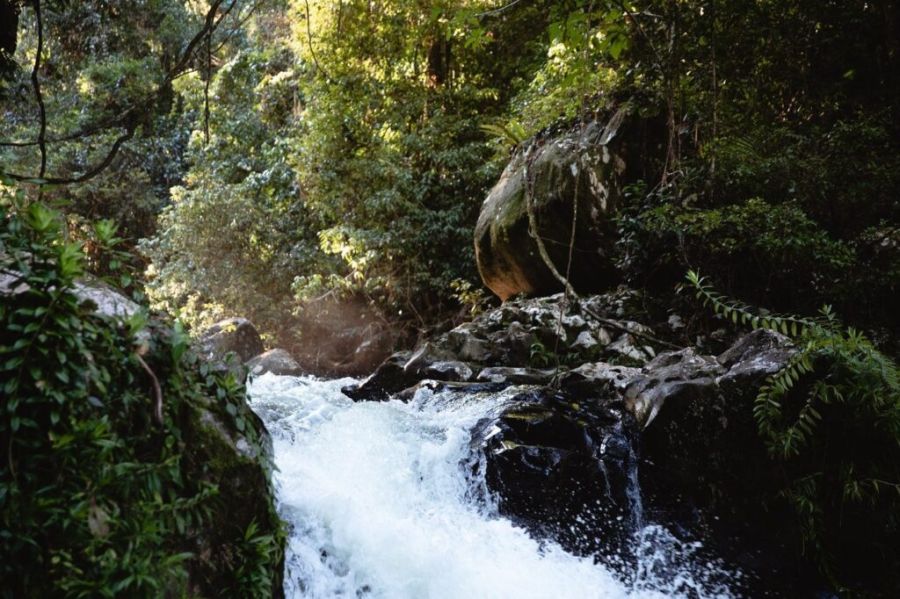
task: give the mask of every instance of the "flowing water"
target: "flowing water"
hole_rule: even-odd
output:
[[[638,491],[632,519],[642,525],[635,537],[637,560],[611,564],[571,555],[552,541],[540,541],[498,514],[496,508],[474,462],[483,459],[470,434],[478,421],[497,414],[517,391],[483,394],[420,391],[411,402],[353,402],[339,392],[351,379],[325,381],[307,377],[280,377],[266,374],[250,384],[251,406],[264,420],[273,437],[279,510],[290,527],[284,589],[288,598],[468,598],[565,599],[636,597],[732,597],[722,580],[723,570],[693,557],[697,546],[679,542],[662,528],[642,522]]]

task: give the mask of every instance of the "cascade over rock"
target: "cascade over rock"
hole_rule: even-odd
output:
[[[753,530],[751,523],[769,522],[758,500],[760,489],[771,489],[777,483],[752,417],[752,401],[767,377],[783,368],[795,351],[788,337],[762,329],[740,337],[726,352],[714,357],[690,346],[675,351],[650,328],[633,320],[633,293],[623,288],[613,293],[574,299],[560,295],[511,301],[419,346],[413,353],[396,353],[361,384],[345,386],[343,392],[356,400],[414,399],[421,393],[476,393],[521,390],[501,413],[477,426],[472,440],[483,449],[485,482],[496,496],[500,513],[518,522],[540,538],[553,538],[569,551],[583,555],[613,555],[626,561],[635,557],[628,541],[642,519],[630,490],[643,489],[643,509],[671,530],[699,530],[714,553],[728,557],[749,573],[783,569],[769,587],[785,589],[792,566],[776,540],[777,528]],[[587,521],[596,534],[582,534]],[[544,354],[561,359],[559,367]]]
[[[517,294],[538,295],[556,292],[563,287],[542,259],[533,233],[542,239],[550,259],[559,273],[570,271],[569,280],[579,292],[599,292],[614,286],[618,278],[611,259],[614,236],[613,218],[620,203],[622,186],[627,182],[626,170],[634,152],[633,141],[641,127],[626,116],[626,108],[621,108],[605,122],[593,121],[578,125],[560,134],[533,138],[517,150],[483,204],[475,230],[475,246],[478,268],[485,285],[504,301]],[[568,266],[570,242],[573,238],[573,221],[575,226],[570,270]],[[530,231],[529,202],[535,222],[535,231]]]
[[[636,470],[637,457],[633,450],[636,429],[630,421],[630,416],[622,411],[620,402],[594,400],[582,404],[570,393],[532,390],[520,393],[498,419],[486,423],[474,437],[484,445],[487,485],[497,493],[499,512],[522,524],[538,536],[554,539],[569,551],[579,555],[607,554],[618,555],[626,549],[627,538],[635,531],[640,519],[632,506],[637,480],[630,477]],[[582,532],[588,527],[597,534],[586,535]]]

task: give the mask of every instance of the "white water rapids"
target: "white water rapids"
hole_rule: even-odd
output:
[[[280,377],[266,374],[250,384],[251,407],[262,417],[273,438],[280,515],[290,526],[284,589],[288,598],[422,598],[473,599],[504,598],[567,599],[682,596],[691,597],[732,596],[723,585],[708,582],[722,577],[713,566],[691,563],[692,545],[674,542],[660,527],[647,527],[637,542],[648,545],[628,573],[588,558],[571,555],[552,542],[539,541],[497,514],[483,480],[472,474],[471,461],[480,459],[478,449],[470,447],[471,431],[478,420],[495,415],[516,390],[491,394],[420,393],[408,404],[397,401],[355,403],[339,392],[351,379],[324,381],[308,377]]]

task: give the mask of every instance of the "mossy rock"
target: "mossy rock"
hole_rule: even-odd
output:
[[[533,207],[537,230],[556,269],[561,273],[570,272],[570,280],[576,289],[583,292],[599,292],[614,286],[618,280],[611,257],[615,239],[613,219],[621,200],[621,189],[626,163],[614,142],[626,116],[621,109],[605,125],[595,121],[580,125],[557,137],[531,140],[516,152],[482,206],[475,233],[476,258],[483,281],[503,301],[517,294],[539,295],[552,293],[561,289],[561,285],[541,257],[538,246],[529,231],[528,200]],[[570,243],[573,238],[573,220],[575,224],[570,269],[569,264]]]
[[[273,487],[271,483],[272,463],[271,441],[260,418],[244,403],[227,402],[223,404],[210,400],[207,406],[189,408],[185,416],[186,471],[188,475],[216,484],[218,488],[207,520],[193,532],[190,550],[197,557],[190,563],[190,593],[206,596],[210,593],[232,588],[239,577],[234,573],[247,567],[247,530],[256,530],[256,536],[273,536],[279,549],[282,537],[282,524],[275,509]],[[271,581],[272,596],[280,597],[283,593],[283,564],[279,558],[277,567],[260,562],[255,567]],[[242,422],[243,432],[235,426],[238,422]]]

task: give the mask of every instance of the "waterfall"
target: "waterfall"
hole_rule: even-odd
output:
[[[612,564],[568,553],[551,540],[538,540],[499,515],[483,480],[484,469],[471,466],[482,457],[471,433],[477,423],[496,416],[515,394],[515,389],[497,393],[418,392],[412,402],[353,402],[339,391],[351,380],[323,380],[265,375],[250,382],[251,405],[264,421],[273,437],[280,516],[289,524],[284,593],[290,598],[362,597],[371,598],[527,598],[706,597],[734,595],[721,581],[725,573],[717,566],[692,560],[692,547],[666,535],[664,529],[643,524],[636,536],[638,565]],[[640,497],[635,474],[629,490],[638,519]]]

